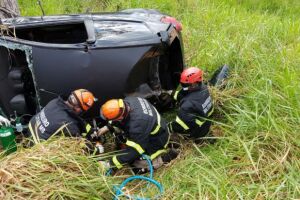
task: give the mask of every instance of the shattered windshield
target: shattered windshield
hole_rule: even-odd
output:
[[[97,39],[99,40],[103,40],[119,38],[124,38],[128,36],[129,35],[135,35],[135,37],[142,36],[150,33],[149,29],[143,24],[141,23],[137,23],[122,21],[96,21],[94,22],[95,30],[95,34]]]

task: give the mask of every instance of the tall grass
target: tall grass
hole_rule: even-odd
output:
[[[89,7],[91,11],[114,11],[120,9],[135,7],[154,8],[177,17],[184,25],[183,34],[187,64],[199,66],[206,71],[206,78],[218,66],[225,63],[231,65],[231,77],[225,90],[221,92],[213,92],[217,107],[218,116],[212,131],[219,136],[218,141],[215,145],[198,146],[188,143],[178,159],[169,166],[157,172],[156,177],[165,185],[165,199],[300,199],[300,125],[300,79],[300,4],[298,0],[250,0],[246,1],[232,0],[156,0],[146,1],[130,0],[92,1],[44,0],[44,7],[47,14],[75,13],[85,12]],[[41,15],[34,1],[24,0],[20,2],[22,14],[27,15]],[[94,195],[94,190],[88,185],[88,190]]]
[[[0,199],[34,199],[38,200],[43,199],[87,199],[110,198],[112,194],[109,189],[112,187],[112,181],[116,182],[119,180],[111,178],[107,179],[104,175],[104,171],[93,158],[86,156],[81,147],[82,141],[74,139],[66,139],[62,138],[58,140],[48,141],[44,145],[39,144],[30,149],[21,149],[16,153],[2,159],[0,163]]]

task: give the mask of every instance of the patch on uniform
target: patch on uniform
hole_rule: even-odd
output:
[[[209,96],[202,105],[203,111],[206,115],[207,113],[212,107],[212,100],[210,96]]]
[[[142,108],[144,114],[146,114],[150,116],[153,116],[153,113],[151,108],[148,102],[146,101],[148,100],[143,99],[139,97],[138,96],[138,100]]]
[[[44,108],[36,118],[36,123],[39,130],[42,134],[45,132],[45,128],[49,126],[50,123],[49,122],[45,114],[44,110]]]

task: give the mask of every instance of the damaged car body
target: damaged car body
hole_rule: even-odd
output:
[[[99,100],[87,115],[93,117],[99,115],[99,106],[109,98],[120,98],[131,95],[140,96],[147,98],[158,107],[162,107],[166,103],[165,95],[176,89],[179,83],[179,76],[184,67],[183,48],[180,32],[173,23],[167,23],[161,19],[167,16],[155,10],[132,9],[113,13],[32,17],[2,19],[1,26],[3,27],[0,39],[0,106],[4,114],[9,116],[15,113],[19,115],[29,114],[33,115],[59,94],[67,94],[78,88],[85,88],[93,92]]]

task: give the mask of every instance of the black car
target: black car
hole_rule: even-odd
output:
[[[59,94],[67,94],[76,88],[85,88],[93,92],[99,101],[87,115],[92,116],[99,115],[99,106],[106,100],[110,98],[117,98],[132,95],[146,97],[159,107],[164,105],[167,95],[178,86],[180,74],[184,67],[183,46],[180,33],[181,25],[176,19],[154,10],[136,9],[132,9],[111,13],[69,15],[30,17],[20,17],[1,20],[0,55],[0,107],[7,116],[15,113],[19,115],[28,114],[34,114]]]

